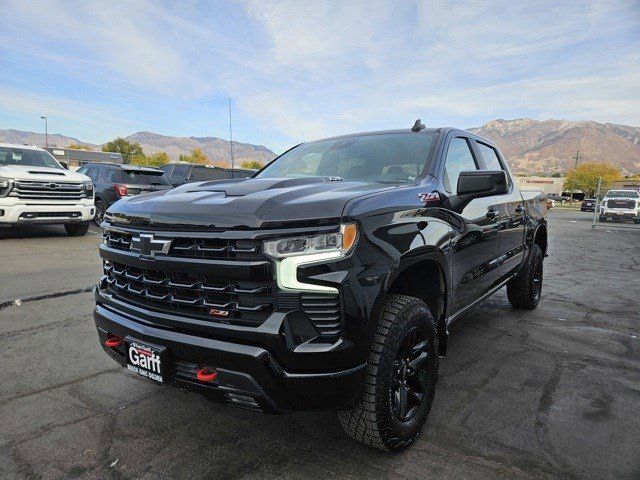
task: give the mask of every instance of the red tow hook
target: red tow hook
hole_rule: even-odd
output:
[[[112,348],[114,348],[118,347],[122,344],[123,340],[120,336],[110,335],[105,342],[105,346]]]
[[[197,380],[204,382],[213,382],[217,377],[217,372],[208,367],[203,367],[197,371],[196,376]]]

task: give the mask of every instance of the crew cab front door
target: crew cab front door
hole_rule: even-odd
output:
[[[453,297],[449,312],[454,315],[491,290],[496,280],[495,261],[501,254],[498,232],[500,227],[500,213],[494,196],[483,198],[477,198],[468,203],[460,213],[451,213],[456,235],[452,238],[450,259]],[[457,195],[456,189],[460,172],[482,169],[483,166],[472,144],[473,139],[463,136],[457,135],[449,138],[444,152],[443,185],[447,196]]]

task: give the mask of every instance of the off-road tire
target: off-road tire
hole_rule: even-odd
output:
[[[83,236],[87,234],[89,227],[90,222],[89,221],[85,222],[69,224],[64,225],[66,231],[69,236]]]
[[[416,298],[402,295],[390,294],[383,305],[371,347],[363,390],[356,404],[352,409],[338,413],[339,422],[349,436],[369,446],[383,450],[396,451],[406,448],[414,442],[419,435],[426,420],[434,397],[437,380],[438,366],[438,339],[432,314],[424,302]],[[392,405],[392,391],[397,371],[396,356],[403,341],[409,333],[418,330],[427,343],[424,349],[428,355],[421,370],[427,373],[422,384],[425,392],[413,418],[403,423],[395,416]]]
[[[541,298],[542,282],[542,271],[544,256],[542,251],[539,245],[533,244],[527,262],[522,273],[507,283],[507,296],[510,303],[514,308],[530,310],[536,308]],[[539,286],[537,280],[538,273],[539,271]]]

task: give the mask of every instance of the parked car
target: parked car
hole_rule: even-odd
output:
[[[515,309],[534,309],[540,301],[547,244],[546,201],[542,192],[519,192],[502,155],[493,142],[463,130],[425,127],[418,122],[410,129],[348,135],[301,144],[283,154],[251,179],[190,184],[143,198],[118,201],[105,214],[105,238],[99,249],[105,271],[97,286],[94,316],[100,343],[111,358],[132,371],[156,382],[200,393],[213,400],[258,411],[275,413],[305,410],[336,410],[345,432],[372,447],[390,450],[404,449],[417,438],[425,422],[435,394],[439,360],[447,351],[449,325],[506,284],[508,299]]]
[[[547,198],[553,200],[554,202],[558,202],[561,204],[563,204],[570,201],[571,200],[571,196],[562,195],[556,194],[547,194]]]
[[[555,201],[552,199],[547,198],[546,201],[548,210],[555,207]]]
[[[640,223],[640,192],[633,189],[620,189],[618,190],[609,190],[603,199],[600,205],[599,220],[604,222],[610,219],[615,220],[631,220],[635,223]]]
[[[188,183],[235,178],[244,178],[249,177],[254,174],[257,170],[239,169],[228,169],[216,166],[207,165],[171,163],[160,167],[165,173],[174,187]]]
[[[95,212],[93,184],[89,178],[79,173],[69,171],[48,152],[38,147],[4,143],[0,143],[0,226],[39,224],[63,224],[68,235],[75,236],[85,235]]]
[[[585,211],[594,212],[596,207],[597,202],[595,198],[585,198],[582,203],[581,206],[581,211]]]
[[[89,163],[79,169],[78,172],[87,175],[93,183],[95,191],[95,207],[96,211],[94,220],[97,225],[101,225],[105,210],[118,200],[145,193],[171,189],[172,185],[161,169],[124,164]]]

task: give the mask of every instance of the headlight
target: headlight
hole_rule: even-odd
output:
[[[346,255],[356,242],[357,236],[357,227],[355,223],[351,223],[341,225],[340,232],[304,237],[289,238],[272,241],[268,241],[264,243],[264,251],[267,256],[276,259],[281,259],[289,257],[327,253],[337,253],[341,256]]]
[[[8,195],[8,194],[11,190],[13,186],[14,181],[11,179],[0,177],[0,197],[4,197]]]
[[[337,289],[333,287],[300,282],[297,277],[297,270],[299,266],[325,262],[339,259],[345,256],[355,245],[358,236],[357,225],[353,223],[341,225],[339,232],[312,236],[290,238],[272,241],[265,241],[264,246],[264,253],[275,261],[276,277],[279,288],[286,291],[306,291],[326,293],[338,293]]]
[[[85,181],[84,184],[84,188],[87,193],[92,192],[93,192],[93,185],[91,181]]]

